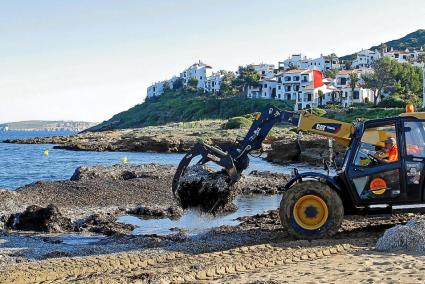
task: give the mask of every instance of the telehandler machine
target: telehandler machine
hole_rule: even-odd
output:
[[[408,112],[395,117],[347,123],[317,116],[307,111],[296,112],[282,111],[275,107],[267,107],[256,117],[245,138],[232,147],[225,149],[201,143],[196,144],[180,163],[173,179],[172,190],[177,199],[179,198],[179,182],[194,158],[199,157],[198,165],[212,162],[222,167],[224,172],[234,184],[249,164],[248,154],[252,151],[260,149],[264,140],[271,129],[277,123],[290,123],[296,126],[299,131],[314,133],[325,136],[347,147],[342,165],[337,167],[334,162],[335,174],[312,172],[299,173],[295,168],[292,178],[284,186],[279,212],[281,224],[296,238],[309,239],[328,237],[337,232],[343,220],[344,215],[361,215],[390,214],[396,212],[425,212],[425,112]],[[390,151],[392,157],[387,156]]]

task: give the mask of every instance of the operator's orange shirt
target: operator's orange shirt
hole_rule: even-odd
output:
[[[398,150],[397,146],[394,146],[389,150],[388,155],[388,160],[391,161],[398,161]]]

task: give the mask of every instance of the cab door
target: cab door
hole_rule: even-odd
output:
[[[405,197],[405,191],[401,153],[401,149],[397,145],[401,145],[400,128],[399,123],[394,120],[384,120],[379,122],[365,123],[365,127],[361,138],[354,147],[350,164],[348,165],[347,180],[353,190],[352,194],[357,204],[363,204],[384,203],[389,204],[402,201]],[[398,153],[398,157],[390,159],[388,155],[388,149],[385,145],[389,138],[394,138],[395,142],[393,146],[397,147],[391,151]]]
[[[404,146],[405,165],[406,195],[408,200],[425,200],[425,196],[423,191],[424,185],[424,172],[425,150],[425,121],[417,120],[408,120],[403,121],[404,142],[405,148]]]

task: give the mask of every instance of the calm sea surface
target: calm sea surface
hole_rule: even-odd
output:
[[[111,165],[120,163],[122,157],[127,157],[129,164],[138,164],[155,163],[177,165],[184,154],[155,153],[139,152],[101,152],[73,151],[53,149],[53,145],[24,145],[0,143],[0,189],[15,189],[24,185],[41,180],[52,180],[69,179],[78,166],[87,165]],[[11,138],[27,138],[45,136],[70,135],[73,132],[48,132],[4,131],[0,131],[0,141]],[[246,172],[257,170],[288,173],[292,170],[294,166],[281,166],[269,163],[262,159],[253,157],[249,168]],[[49,155],[45,156],[42,152],[49,150]],[[310,169],[300,167],[301,171]]]

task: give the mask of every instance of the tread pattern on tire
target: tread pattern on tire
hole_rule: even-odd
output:
[[[331,237],[338,231],[342,223],[344,215],[344,210],[342,201],[337,192],[336,192],[327,185],[318,181],[305,181],[296,184],[283,193],[279,210],[279,214],[282,226],[286,228],[291,235],[299,239],[311,239]],[[293,215],[293,209],[297,200],[303,196],[310,194],[316,195],[322,198],[327,205],[329,213],[327,222],[320,228],[316,230],[308,231],[300,227],[295,223]]]

